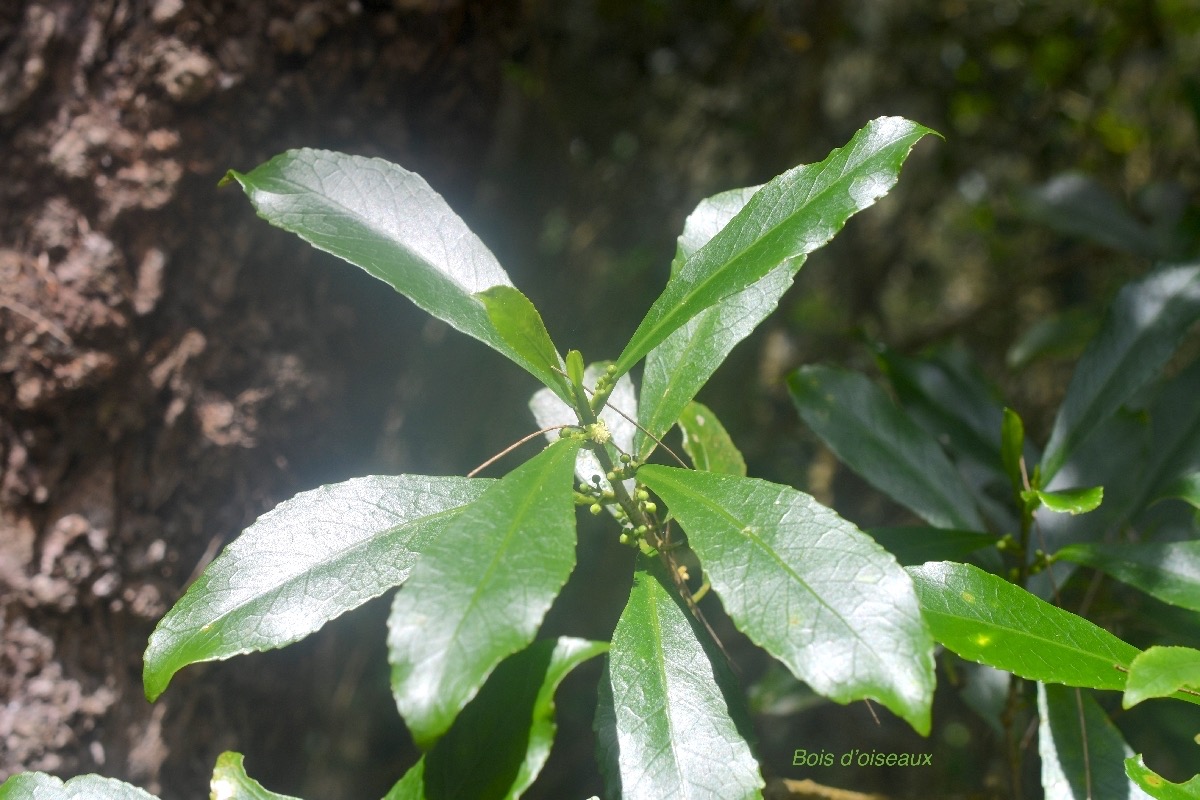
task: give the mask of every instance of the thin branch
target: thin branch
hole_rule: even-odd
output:
[[[527,435],[493,456],[467,474],[468,478],[475,477],[478,473],[519,447],[536,438],[552,431],[575,427],[575,426],[563,424],[544,428]]]

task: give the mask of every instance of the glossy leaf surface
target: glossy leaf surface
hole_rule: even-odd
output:
[[[211,780],[211,797],[217,800],[296,800],[296,798],[271,792],[262,787],[258,782],[248,776],[244,768],[244,758],[242,754],[234,752],[225,752],[218,757]]]
[[[683,447],[697,470],[746,476],[746,465],[744,459],[721,422],[711,410],[702,404],[694,401],[686,406],[679,420],[679,424],[682,434]]]
[[[1074,544],[1061,549],[1055,554],[1056,558],[1094,567],[1165,602],[1200,612],[1200,541],[1181,542],[1122,544]]]
[[[1121,691],[1126,677],[1115,666],[1127,668],[1139,651],[1091,622],[1041,600],[1014,584],[971,565],[942,562],[907,568],[913,578],[921,608],[934,639],[963,658],[1014,673],[1022,678],[1066,685]]]
[[[383,280],[427,312],[506,355],[550,386],[556,386],[556,375],[530,361],[510,345],[494,325],[477,294],[495,286],[512,286],[511,280],[490,251],[422,177],[387,161],[313,149],[290,150],[244,174],[231,170],[224,179],[238,181],[261,218]]]
[[[326,622],[404,582],[424,546],[448,526],[462,508],[477,499],[493,481],[457,477],[369,476],[302,492],[259,518],[226,548],[159,623],[149,641],[144,662],[144,688],[151,701],[160,695],[176,671],[189,664],[281,647],[309,635]]]
[[[674,331],[702,311],[750,287],[782,263],[808,254],[831,239],[851,215],[875,202],[891,189],[912,146],[931,130],[907,120],[893,117],[874,120],[857,133],[845,147],[834,151],[820,164],[795,167],[766,184],[718,235],[688,258],[651,308],[618,359],[617,372],[623,374]]]
[[[384,800],[441,800],[445,798],[471,798],[475,800],[505,800],[519,797],[533,782],[547,760],[556,732],[554,694],[561,681],[578,665],[608,650],[607,643],[567,638],[538,641],[500,664],[477,695],[464,709],[446,735],[394,786]]]
[[[559,371],[564,369],[564,363],[551,339],[540,314],[532,302],[518,290],[509,286],[495,286],[476,295],[483,304],[494,327],[504,341],[530,365],[536,368],[536,374],[562,397],[570,397],[563,375]]]
[[[1124,760],[1133,754],[1120,733],[1088,692],[1068,687],[1038,684],[1039,731],[1038,748],[1042,763],[1042,781],[1046,800],[1089,800],[1094,797],[1115,800],[1132,800],[1146,797],[1125,773]]]
[[[389,621],[389,657],[392,664],[392,686],[398,707],[418,745],[426,750],[447,730],[460,710],[477,692],[499,661],[524,648],[533,640],[542,619],[575,565],[574,512],[571,481],[579,441],[561,440],[493,484],[427,547],[395,600]]]
[[[1041,466],[1044,487],[1059,488],[1050,482],[1081,441],[1160,370],[1174,352],[1181,338],[1200,315],[1200,264],[1162,267],[1126,286],[1119,292],[1100,329],[1078,364],[1055,422]]]
[[[158,800],[155,796],[127,783],[97,775],[84,775],[73,778],[65,782],[57,778],[41,772],[26,772],[10,776],[0,787],[0,800]]]
[[[1200,800],[1200,774],[1179,785],[1165,779],[1146,766],[1140,753],[1138,755],[1127,758],[1124,765],[1127,774],[1143,791],[1156,800]]]
[[[639,423],[655,437],[661,438],[679,418],[686,406],[735,346],[753,331],[775,308],[805,260],[801,257],[782,263],[753,284],[696,315],[647,354],[642,380]],[[679,240],[672,272],[673,276],[690,257],[730,222],[761,187],[750,187],[724,192],[704,200],[688,218]],[[635,435],[638,458],[643,460],[656,446],[653,440],[640,431]]]
[[[817,692],[842,704],[867,697],[876,699],[923,733],[929,731],[931,698],[934,686],[932,644],[909,579],[893,557],[866,535],[809,496],[785,486],[748,478],[649,465],[640,469],[637,476],[666,502],[686,533],[724,607],[740,630],[786,665]]]
[[[1200,509],[1200,472],[1195,472],[1182,477],[1164,487],[1159,495],[1159,499],[1178,499],[1182,500],[1195,508]]]
[[[709,656],[698,640],[686,611],[646,559],[642,559],[629,600],[613,634],[607,673],[621,797],[627,800],[674,798],[725,800],[761,797],[762,779],[755,759],[732,718]]]
[[[1169,696],[1181,689],[1187,689],[1191,697],[1200,697],[1200,651],[1185,647],[1154,646],[1139,654],[1130,667],[1122,703],[1125,708],[1129,708],[1146,699]]]
[[[928,432],[919,427],[872,382],[863,376],[847,370],[816,365],[803,367],[789,376],[788,385],[793,399],[805,423],[853,470],[897,502],[909,508],[935,527],[982,530],[985,526],[970,499],[971,493],[939,445]]]
[[[1084,487],[1053,491],[1035,490],[1021,493],[1027,499],[1034,498],[1051,511],[1058,513],[1068,513],[1074,515],[1089,512],[1099,507],[1103,499],[1103,487]]]

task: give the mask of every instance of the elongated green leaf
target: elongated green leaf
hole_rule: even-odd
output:
[[[1059,232],[1085,238],[1105,246],[1149,258],[1162,258],[1169,250],[1152,228],[1139,221],[1115,195],[1094,178],[1078,173],[1064,173],[1018,195],[1017,209],[1030,219],[1042,223]]]
[[[1200,472],[1195,472],[1183,476],[1162,489],[1157,499],[1181,499],[1195,508],[1200,509]]]
[[[1133,753],[1116,728],[1091,696],[1083,690],[1051,685],[1038,684],[1039,734],[1039,752],[1042,763],[1042,781],[1046,800],[1090,800],[1094,798],[1129,800],[1148,797],[1127,777],[1123,763]]]
[[[892,403],[883,391],[866,378],[854,372],[823,366],[805,366],[788,377],[790,392],[802,418],[848,466],[870,483],[936,527],[981,530],[986,527],[970,500],[970,491],[935,440]]]
[[[561,373],[564,363],[551,339],[538,310],[524,294],[511,286],[495,286],[477,295],[483,303],[492,324],[505,342],[530,365],[536,368],[535,374],[562,397],[570,397],[569,391]]]
[[[1200,540],[1165,543],[1111,544],[1077,544],[1066,546],[1055,553],[1055,558],[1094,567],[1165,602],[1200,612]]]
[[[1174,352],[1182,336],[1200,316],[1200,264],[1165,266],[1126,286],[1119,292],[1097,335],[1078,364],[1055,422],[1041,466],[1043,484],[1048,488],[1058,488],[1050,482],[1082,440],[1159,371]]]
[[[1073,309],[1038,320],[1025,331],[1021,332],[1006,354],[1006,363],[1010,370],[1020,370],[1043,357],[1077,358],[1094,335],[1099,325],[1098,317],[1089,310]]]
[[[477,293],[495,286],[512,286],[510,278],[483,243],[420,176],[383,160],[312,149],[289,150],[245,174],[230,170],[222,183],[237,180],[262,218],[386,282],[425,311],[504,354],[547,385],[557,387],[556,376],[515,349],[495,327]]]
[[[808,254],[828,241],[854,213],[871,205],[894,185],[899,170],[913,145],[931,130],[901,118],[880,118],[869,123],[844,146],[817,165],[795,167],[766,184],[724,229],[686,261],[651,308],[617,361],[617,371],[622,375],[673,332],[702,311],[748,288],[784,262]]]
[[[639,423],[656,438],[661,438],[677,420],[685,407],[736,345],[752,332],[774,309],[804,262],[802,256],[784,262],[747,288],[702,311],[661,342],[647,354],[642,380]],[[688,259],[731,221],[761,187],[750,187],[724,192],[702,201],[688,218],[679,240],[672,271],[674,276]],[[636,434],[637,457],[643,461],[657,444],[640,430]]]
[[[683,435],[683,447],[698,470],[746,476],[746,463],[724,427],[714,413],[704,405],[694,401],[686,406],[679,420],[679,425]]]
[[[1139,491],[1135,493],[1131,504],[1134,509],[1157,498],[1175,495],[1188,498],[1186,478],[1189,474],[1200,474],[1200,403],[1195,402],[1200,393],[1200,358],[1164,385],[1162,390],[1148,409],[1151,425],[1147,464],[1137,471]]]
[[[1115,667],[1127,668],[1139,651],[1091,622],[1053,606],[1012,583],[970,565],[942,562],[907,568],[914,581],[921,610],[934,639],[963,658],[1005,670],[1027,679],[1096,689],[1123,690],[1126,676]]]
[[[475,800],[516,800],[534,781],[547,759],[556,733],[554,694],[559,684],[576,666],[608,649],[607,643],[567,638],[539,641],[500,664],[477,695],[464,709],[445,736],[392,789],[384,800],[437,800],[441,798],[471,798]]]
[[[57,778],[41,772],[27,772],[13,775],[0,785],[0,800],[158,800],[155,796],[124,782],[95,775],[78,776],[65,782]]]
[[[423,755],[389,791],[382,800],[425,800],[426,796],[424,780],[425,758]]]
[[[619,795],[627,800],[673,798],[711,798],[717,800],[760,798],[763,784],[756,762],[730,714],[708,656],[698,640],[686,612],[655,569],[643,557],[628,602],[614,632],[607,670],[619,769]]]
[[[574,514],[571,476],[580,442],[561,439],[493,485],[425,548],[403,589],[396,596],[389,622],[389,651],[395,700],[417,744],[426,750],[449,728],[455,717],[503,659],[529,645],[545,614],[575,565]]]
[[[1018,414],[1006,407],[1003,412],[1001,439],[1001,458],[1003,467],[1013,489],[1014,496],[1019,495],[1023,488],[1025,478],[1020,459],[1023,452],[1025,435],[1023,422]]]
[[[1141,754],[1127,758],[1124,762],[1126,773],[1139,787],[1156,800],[1200,800],[1200,775],[1195,776],[1182,784],[1173,783],[1163,778],[1145,765]]]
[[[1200,651],[1191,648],[1153,646],[1137,656],[1130,667],[1122,703],[1127,709],[1149,698],[1170,696],[1180,689],[1187,689],[1193,692],[1200,692]]]
[[[908,578],[892,556],[854,526],[800,491],[761,480],[648,465],[639,470],[638,477],[663,499],[686,532],[714,588],[736,626],[821,694],[842,704],[868,697],[878,700],[924,735],[930,728],[930,702],[934,686],[932,644]]]
[[[211,780],[211,797],[215,800],[296,800],[296,798],[271,792],[263,788],[259,783],[248,776],[244,768],[244,755],[234,752],[224,752],[218,757]]]
[[[918,565],[931,561],[955,560],[983,548],[997,545],[998,537],[986,533],[920,526],[897,527],[869,529],[865,532],[896,557],[902,566]]]
[[[1083,487],[1054,491],[1033,490],[1021,493],[1024,498],[1034,497],[1047,508],[1057,513],[1068,513],[1073,515],[1090,512],[1100,506],[1103,498],[1103,487]]]
[[[618,380],[609,398],[607,404],[598,416],[605,424],[611,436],[611,442],[608,448],[611,458],[616,462],[619,452],[630,453],[633,446],[635,426],[630,420],[636,419],[637,401],[633,383],[627,375]],[[579,421],[573,409],[546,388],[535,393],[530,400],[529,407],[539,426],[543,428],[559,425],[578,425]],[[593,452],[586,447],[578,452],[575,472],[580,481],[591,484],[592,476],[599,475],[601,488],[609,488],[604,470]],[[608,365],[608,361],[588,365],[584,373],[583,384],[588,390],[592,390]],[[551,441],[557,441],[561,436],[561,431],[550,431],[545,436]],[[633,489],[633,481],[626,481],[626,488]]]
[[[300,493],[259,518],[225,549],[160,622],[150,638],[144,661],[144,686],[148,699],[158,698],[176,672],[185,665],[288,645],[319,629],[326,622],[403,582],[426,544],[450,524],[462,508],[480,496],[492,480],[454,477],[369,476]]]

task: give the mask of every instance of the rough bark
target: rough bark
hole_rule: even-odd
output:
[[[378,3],[334,1],[34,0],[0,4],[0,508],[0,779],[24,768],[71,774],[96,771],[175,796],[205,796],[213,757],[227,746],[260,750],[259,777],[281,790],[304,788],[321,796],[369,796],[396,775],[331,776],[312,764],[351,761],[366,748],[392,745],[397,729],[334,731],[303,739],[337,703],[372,703],[356,687],[370,658],[346,631],[308,649],[288,685],[268,685],[272,653],[184,674],[155,706],[143,700],[140,655],[154,623],[232,534],[336,460],[354,429],[355,386],[369,366],[344,354],[365,323],[343,301],[342,278],[307,266],[316,256],[257,220],[236,190],[215,188],[225,168],[247,169],[288,146],[328,146],[413,163],[414,152],[437,186],[471,187],[489,141],[511,4],[454,0]],[[312,677],[324,668],[339,676],[345,690],[313,694]]]

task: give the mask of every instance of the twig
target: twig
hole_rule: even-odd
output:
[[[466,477],[470,478],[475,476],[480,472],[503,457],[524,444],[536,438],[552,431],[573,427],[572,425],[563,424],[544,428],[534,432],[520,439],[493,456],[468,473]]]

